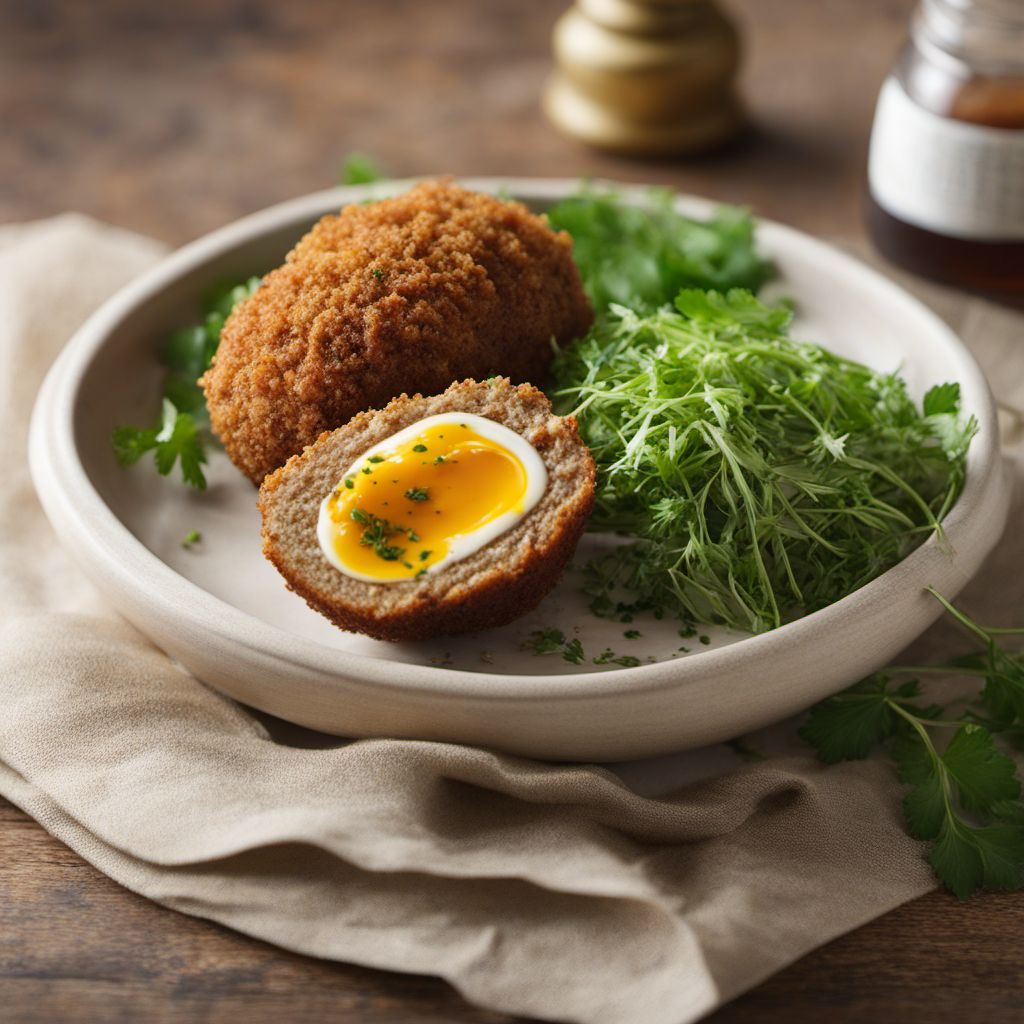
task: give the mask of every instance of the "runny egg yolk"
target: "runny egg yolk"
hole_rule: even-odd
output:
[[[374,447],[355,462],[321,506],[317,533],[324,555],[340,572],[370,582],[398,582],[419,578],[478,550],[512,527],[536,504],[547,485],[546,469],[535,449],[520,435],[495,422],[476,415],[453,412],[423,419]]]

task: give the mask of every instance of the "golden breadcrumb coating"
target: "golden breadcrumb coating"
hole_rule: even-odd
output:
[[[423,182],[398,197],[343,208],[339,214],[326,216],[293,248],[284,265],[268,274],[256,292],[236,308],[226,322],[214,363],[201,380],[214,429],[234,463],[256,483],[320,435],[341,425],[362,410],[381,406],[400,393],[439,393],[455,380],[501,374],[515,381],[544,382],[553,353],[552,340],[560,345],[585,332],[593,318],[571,255],[571,239],[521,204],[469,191],[445,180]]]

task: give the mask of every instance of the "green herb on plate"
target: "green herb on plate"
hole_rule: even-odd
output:
[[[641,664],[641,660],[635,656],[629,655],[618,656],[611,648],[606,648],[601,654],[593,658],[593,663],[598,665],[615,664],[625,667],[636,667]]]
[[[747,212],[733,207],[721,207],[707,220],[695,220],[675,211],[673,193],[666,189],[649,189],[645,205],[627,204],[618,193],[584,188],[579,194],[555,205],[546,213],[553,228],[567,230],[573,239],[573,253],[587,293],[600,319],[611,303],[617,303],[644,314],[672,301],[681,288],[726,289],[740,287],[756,291],[774,274],[771,263],[756,250],[752,220]]]
[[[556,628],[551,627],[532,631],[522,645],[524,649],[539,655],[559,653],[567,641],[563,632]]]
[[[558,411],[575,413],[598,467],[598,494],[590,529],[627,535],[632,539],[589,562],[585,573],[595,612],[614,618],[623,594],[692,622],[715,622],[757,633],[834,602],[886,571],[935,532],[963,486],[966,451],[977,425],[960,415],[958,386],[949,383],[930,390],[919,409],[897,373],[881,373],[788,336],[789,309],[762,304],[748,291],[706,292],[680,291],[675,305],[643,316],[621,307],[556,358],[553,393]]]
[[[532,631],[529,636],[522,644],[522,648],[538,655],[559,654],[565,660],[573,664],[581,664],[586,660],[581,642],[578,638],[568,639],[562,631],[553,627]]]
[[[206,488],[206,482],[202,467],[206,460],[205,447],[194,416],[186,412],[180,412],[169,399],[164,398],[162,422],[158,427],[145,429],[123,426],[116,427],[111,438],[115,454],[121,464],[127,466],[137,462],[148,450],[154,452],[156,466],[161,475],[168,475],[176,463],[180,464],[183,481],[201,490]]]
[[[203,394],[196,382],[209,366],[218,345],[222,328],[232,309],[255,291],[261,281],[253,276],[245,284],[222,287],[210,295],[206,302],[206,314],[201,324],[174,331],[161,353],[161,360],[167,369],[163,388],[161,421],[157,426],[148,428],[120,425],[113,430],[112,441],[115,454],[123,466],[132,465],[146,452],[153,451],[157,470],[166,477],[178,463],[184,481],[200,490],[206,489],[206,481],[202,466],[207,462],[206,451],[209,443],[208,418]]]
[[[197,530],[194,529],[189,531],[183,539],[181,546],[186,549],[189,549],[202,540],[201,533]]]

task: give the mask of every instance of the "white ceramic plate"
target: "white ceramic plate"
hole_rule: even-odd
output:
[[[201,295],[211,286],[272,268],[314,220],[348,202],[402,190],[407,182],[333,189],[273,207],[187,245],[111,299],[75,335],[52,370],[38,399],[32,427],[31,462],[41,501],[84,570],[123,615],[202,679],[236,699],[292,721],[341,735],[406,737],[472,742],[545,758],[610,760],[642,757],[720,741],[800,710],[883,665],[935,618],[939,608],[921,589],[930,583],[949,596],[956,594],[997,540],[1006,519],[1008,494],[998,450],[995,412],[987,385],[975,361],[943,323],[905,292],[870,269],[820,242],[776,223],[759,223],[759,242],[781,270],[773,291],[794,297],[800,312],[794,333],[881,369],[900,367],[916,396],[939,381],[959,380],[965,409],[981,426],[970,450],[966,489],[945,523],[951,550],[932,539],[892,570],[838,603],[767,634],[751,637],[708,629],[706,643],[678,638],[674,624],[651,619],[622,626],[589,615],[571,573],[536,612],[503,629],[432,643],[391,645],[340,632],[291,594],[261,555],[254,488],[220,454],[213,457],[204,495],[160,477],[145,463],[126,471],[117,466],[110,447],[111,430],[119,423],[148,423],[155,416],[162,375],[156,352],[171,329],[195,321]],[[580,666],[525,652],[521,645],[532,629],[557,625],[594,655],[608,647],[646,660],[635,668]],[[490,179],[464,182],[469,188],[508,192],[540,210],[576,189],[576,182]],[[704,216],[714,204],[680,196],[682,211]],[[194,550],[184,550],[180,541],[193,528],[204,538]],[[640,629],[640,640],[625,639],[624,628]]]

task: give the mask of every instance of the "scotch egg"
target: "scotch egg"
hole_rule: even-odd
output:
[[[548,474],[541,456],[525,438],[500,423],[475,414],[449,412],[422,418],[366,451],[351,466],[320,506],[316,535],[325,558],[343,574],[368,583],[396,583],[420,578],[475,553],[512,528],[535,507],[547,488]]]

